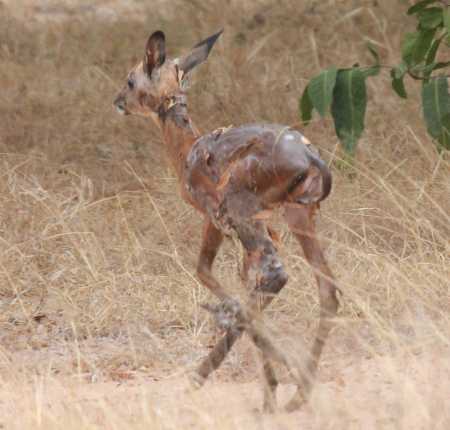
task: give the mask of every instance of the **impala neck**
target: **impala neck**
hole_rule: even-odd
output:
[[[186,159],[191,148],[200,135],[196,128],[189,117],[187,109],[186,98],[185,94],[180,94],[169,99],[166,104],[162,106],[158,115],[162,126],[164,140],[168,150],[169,157],[179,179],[182,179]]]

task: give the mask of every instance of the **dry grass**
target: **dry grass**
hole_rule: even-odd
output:
[[[163,3],[155,10],[141,1],[130,2],[127,14],[114,14],[114,1],[94,2],[104,9],[101,15],[79,2],[41,2],[40,10],[23,1],[0,9],[0,162],[2,166],[0,220],[0,427],[9,428],[263,428],[425,428],[448,429],[450,424],[449,314],[450,296],[450,166],[448,155],[437,153],[425,133],[415,92],[406,103],[392,96],[387,75],[369,82],[371,103],[366,132],[351,172],[334,168],[335,188],[323,206],[318,228],[330,262],[344,292],[338,327],[334,330],[322,362],[318,386],[310,405],[297,414],[262,417],[250,411],[260,403],[255,354],[248,341],[242,341],[226,364],[200,393],[185,393],[182,373],[197,363],[214,336],[214,328],[198,305],[211,298],[193,277],[202,220],[178,198],[176,180],[166,165],[161,139],[154,125],[137,118],[120,119],[111,108],[111,101],[129,66],[140,56],[147,33],[159,27],[167,32],[170,52],[177,54],[223,25],[227,31],[208,62],[195,76],[190,97],[192,116],[202,129],[261,120],[298,125],[297,101],[308,77],[329,64],[347,65],[370,59],[364,49],[364,37],[377,43],[385,64],[395,64],[401,30],[411,25],[402,15],[406,2],[374,1],[282,1],[228,2],[225,8],[212,0]],[[297,246],[284,226],[275,221],[283,242],[282,252],[290,273],[290,283],[267,314],[267,322],[291,353],[301,357],[314,332],[318,312],[316,286]],[[340,155],[330,122],[318,120],[305,132],[334,167]],[[225,244],[215,267],[221,281],[240,295],[236,271],[241,250],[233,243]],[[145,191],[116,193],[137,186],[145,181]],[[279,395],[285,400],[292,387],[286,384]]]

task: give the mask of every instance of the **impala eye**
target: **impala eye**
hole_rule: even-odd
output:
[[[135,82],[131,79],[129,79],[127,83],[129,89],[132,90],[133,90],[135,86]]]

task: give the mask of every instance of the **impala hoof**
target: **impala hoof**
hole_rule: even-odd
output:
[[[193,373],[188,374],[188,380],[190,384],[190,387],[194,390],[198,390],[203,386],[206,381],[206,378],[205,378],[196,372],[191,372]]]
[[[298,390],[291,399],[286,405],[284,409],[285,409],[286,412],[290,413],[299,410],[306,402],[306,401],[302,395]]]
[[[272,414],[276,413],[278,409],[277,404],[275,399],[274,399],[267,401],[266,399],[264,402],[262,408],[262,413],[265,414]]]
[[[219,329],[224,331],[237,326],[241,319],[242,314],[242,310],[241,306],[237,300],[231,298],[227,298],[220,303],[216,305],[212,305],[208,304],[202,305],[202,307],[212,313],[214,317],[216,325]]]

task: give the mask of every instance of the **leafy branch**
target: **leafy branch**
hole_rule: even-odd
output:
[[[450,5],[448,1],[440,0],[421,0],[407,10],[407,14],[416,18],[418,23],[415,32],[405,34],[402,41],[401,52],[402,61],[396,66],[381,65],[378,53],[371,44],[368,48],[374,59],[374,65],[363,67],[356,65],[350,68],[338,68],[334,66],[322,71],[310,80],[300,100],[299,107],[302,120],[306,126],[311,120],[314,108],[323,118],[330,112],[334,122],[336,133],[345,151],[352,155],[356,149],[358,141],[364,131],[365,115],[367,103],[366,79],[378,75],[381,69],[390,69],[392,89],[400,97],[406,99],[407,95],[404,81],[405,75],[422,83],[422,109],[428,132],[437,143],[439,150],[450,150],[450,98],[447,79],[449,75],[434,73],[450,67],[450,61],[444,62],[436,60],[438,52],[443,45],[450,46]]]

